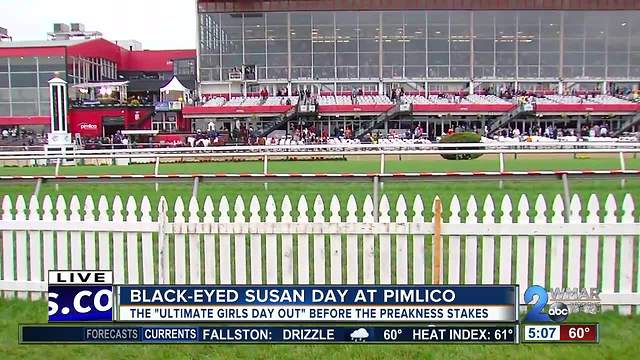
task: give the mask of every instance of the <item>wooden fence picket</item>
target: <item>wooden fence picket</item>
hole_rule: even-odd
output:
[[[380,284],[391,284],[391,236],[388,234],[381,234],[378,236],[379,240],[379,268]],[[379,203],[380,210],[379,223],[391,223],[389,214],[390,208],[388,197],[384,194]]]
[[[453,284],[460,284],[461,249],[460,248],[460,235],[451,235],[448,239],[449,244],[448,259],[448,283]],[[451,201],[450,208],[450,215],[448,223],[454,226],[461,223],[460,214],[460,204],[457,195],[454,195]],[[432,254],[435,253],[432,246]]]
[[[237,284],[247,284],[246,254],[246,234],[242,233],[234,234],[234,238],[235,282]],[[239,195],[238,195],[235,202],[234,210],[235,214],[234,223],[240,224],[245,222],[244,210],[245,210],[243,198]]]
[[[14,258],[14,233],[10,230],[2,231],[2,245],[3,243],[2,260],[3,270],[2,274],[5,281],[15,281]],[[3,199],[2,208],[2,220],[13,220],[13,216],[12,211],[13,211],[12,200],[8,195],[5,195]],[[4,296],[11,299],[16,294],[12,291],[4,291]]]
[[[330,276],[331,284],[342,284],[342,243],[341,234],[330,234],[330,262],[331,274]],[[339,213],[340,209],[340,204],[336,195],[333,195],[330,204],[330,215],[329,222],[334,224],[341,223],[341,218]]]
[[[262,235],[258,233],[252,233],[250,236],[250,243],[251,279],[251,284],[263,284],[262,261]],[[251,199],[249,210],[250,210],[250,216],[249,221],[252,223],[261,223],[260,213],[259,215],[260,208],[260,204],[256,195],[253,195]]]
[[[303,195],[296,201],[297,217],[294,212],[292,199],[286,194],[278,205],[270,195],[263,209],[257,196],[245,199],[238,195],[234,200],[233,219],[227,196],[221,196],[218,208],[220,216],[214,219],[214,201],[208,195],[202,205],[194,198],[190,198],[186,216],[184,202],[179,196],[173,205],[174,219],[169,223],[166,199],[161,196],[155,220],[152,205],[146,195],[139,203],[132,197],[126,198],[126,206],[118,195],[110,203],[102,195],[96,204],[90,195],[82,201],[74,194],[67,203],[63,196],[39,198],[19,196],[14,199],[8,196],[3,197],[1,217],[0,290],[5,297],[41,299],[49,270],[112,270],[116,284],[345,284],[426,284],[427,252],[435,253],[434,245],[425,247],[425,237],[432,235],[435,227],[424,215],[423,198],[415,196],[410,210],[406,198],[401,194],[392,206],[387,195],[382,196],[377,210],[371,196],[366,196],[362,204],[363,218],[358,218],[359,203],[352,194],[344,201],[333,195],[325,208],[325,200],[319,194],[314,198],[312,219],[308,201]],[[617,309],[623,315],[640,310],[640,284],[639,274],[638,235],[640,226],[635,217],[636,206],[631,195],[626,194],[619,205],[611,194],[602,202],[594,195],[590,196],[585,208],[576,194],[571,198],[567,223],[564,200],[559,194],[548,204],[543,196],[537,196],[534,206],[524,194],[517,200],[517,216],[514,212],[516,201],[505,194],[499,205],[490,194],[482,202],[482,218],[478,216],[478,199],[472,195],[464,205],[456,195],[447,206],[450,215],[441,228],[448,252],[439,277],[447,284],[519,284],[522,293],[532,284],[544,286],[549,290],[560,288],[600,288],[605,300],[603,310]],[[528,213],[531,208],[536,209],[532,219]],[[462,205],[467,216],[461,221]],[[379,220],[375,220],[374,211],[379,211]],[[263,221],[260,210],[266,213]]]
[[[483,236],[482,241],[482,268],[481,272],[482,276],[482,284],[493,284],[494,282],[495,261],[494,257],[495,245],[494,236]],[[484,204],[483,211],[485,212],[482,223],[487,224],[494,224],[494,204],[491,195],[487,195]]]
[[[348,234],[346,237],[347,244],[346,263],[346,269],[348,269],[346,276],[347,278],[347,284],[358,284],[359,275],[358,246],[358,236],[354,234]],[[357,204],[354,196],[350,195],[347,202],[347,212],[346,223],[357,223],[358,221],[356,213],[357,209]]]
[[[413,240],[413,284],[425,284],[425,252],[426,251],[425,244],[425,236],[422,234],[415,234],[412,236]],[[419,194],[414,198],[413,209],[414,214],[412,220],[413,223],[424,223],[425,221],[423,211],[424,213],[424,205],[421,197]]]
[[[202,284],[201,267],[201,247],[200,234],[189,234],[189,284]],[[200,219],[198,214],[199,206],[197,199],[193,196],[190,200],[188,209],[189,211],[189,215],[188,222],[191,224],[200,223]]]
[[[509,235],[500,237],[499,264],[499,284],[509,284],[513,283],[512,276],[512,261],[513,237]],[[511,199],[508,194],[503,197],[501,204],[501,210],[502,214],[500,220],[500,224],[506,224],[508,225],[513,223],[512,212],[513,208],[511,203]]]
[[[464,271],[465,275],[464,280],[465,284],[477,284],[477,236],[467,235],[465,238],[465,260],[464,262],[465,266]],[[478,209],[475,197],[471,195],[467,203],[467,212],[468,214],[465,223],[470,224],[474,224],[478,223],[476,214]]]
[[[28,263],[27,240],[27,231],[15,231],[15,248],[16,270],[16,278],[18,282],[23,283],[28,282]],[[18,195],[15,207],[16,211],[15,218],[18,221],[26,221],[26,205],[23,195]],[[16,292],[19,299],[26,299],[28,294],[27,292]]]
[[[43,281],[43,277],[41,255],[41,231],[29,231],[29,263],[30,267],[29,272],[30,276],[29,281],[37,283]],[[29,215],[28,217],[29,221],[35,223],[40,221],[39,208],[39,204],[37,196],[31,196],[29,204]],[[35,292],[31,292],[31,299],[36,300],[42,297],[42,294]]]

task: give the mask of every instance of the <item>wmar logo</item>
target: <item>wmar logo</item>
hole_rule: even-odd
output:
[[[559,302],[555,302],[549,306],[549,309],[547,313],[543,312],[544,307],[548,304],[548,294],[545,288],[535,284],[527,289],[524,295],[524,301],[528,304],[534,300],[534,296],[538,297],[532,308],[527,314],[524,321],[531,322],[561,322],[566,320],[569,315],[569,309],[566,304]]]

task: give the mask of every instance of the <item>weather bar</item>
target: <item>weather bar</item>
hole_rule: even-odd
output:
[[[108,343],[260,343],[432,343],[493,343],[518,344],[518,329],[516,325],[504,326],[436,326],[408,327],[368,326],[364,327],[328,326],[198,326],[95,326],[52,325],[21,325],[20,342],[24,344],[31,343],[76,343],[85,344]]]

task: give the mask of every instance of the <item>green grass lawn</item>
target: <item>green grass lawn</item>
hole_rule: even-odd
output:
[[[640,331],[640,318],[636,316],[625,317],[612,313],[596,315],[572,315],[571,322],[601,322],[601,343],[596,345],[557,344],[505,345],[293,345],[117,345],[18,345],[18,325],[22,323],[45,323],[47,319],[46,303],[42,301],[34,302],[0,299],[0,358],[5,359],[159,359],[279,359],[361,359],[453,359],[457,358],[470,359],[533,359],[538,357],[573,359],[629,359],[636,358],[640,342],[637,335]]]
[[[554,197],[563,192],[562,181],[547,178],[527,181],[505,180],[501,187],[499,181],[493,180],[453,181],[449,179],[419,182],[385,182],[381,192],[388,197],[392,205],[391,216],[395,215],[393,208],[400,194],[404,196],[410,208],[408,215],[412,215],[411,206],[416,195],[420,195],[427,204],[431,204],[436,195],[440,196],[447,205],[455,194],[464,202],[472,195],[476,197],[482,215],[482,204],[487,195],[491,195],[497,203],[507,194],[515,200],[523,194],[528,196],[532,205],[537,194],[543,194],[550,209]],[[267,197],[271,194],[279,204],[285,195],[289,195],[295,207],[300,195],[306,196],[311,208],[316,195],[321,195],[325,201],[325,215],[329,216],[328,205],[333,194],[337,195],[342,204],[353,194],[361,208],[366,196],[372,194],[372,184],[364,182],[275,182],[268,184],[230,181],[226,182],[204,182],[199,186],[198,199],[201,205],[207,196],[211,196],[217,206],[223,194],[229,199],[233,213],[233,205],[237,196],[242,196],[247,206],[245,215],[249,215],[248,206],[251,196],[256,195],[264,207]],[[187,203],[192,193],[192,185],[188,183],[160,183],[157,192],[153,181],[145,183],[116,184],[112,183],[63,184],[59,185],[44,184],[39,194],[41,199],[46,195],[63,195],[68,201],[73,194],[79,196],[82,202],[87,195],[93,196],[96,203],[99,196],[104,195],[111,201],[117,195],[126,198],[133,195],[139,203],[143,196],[148,196],[155,209],[161,196],[167,198],[171,208],[178,195]],[[276,173],[323,173],[365,173],[378,171],[379,161],[375,159],[359,160],[305,161],[271,161],[269,171]],[[432,158],[424,160],[404,157],[401,161],[393,157],[386,161],[386,172],[498,170],[497,158],[484,157],[467,161],[448,161]],[[616,156],[602,158],[576,159],[569,157],[542,159],[530,158],[506,159],[506,170],[619,169],[619,161]],[[635,197],[636,203],[640,194],[640,179],[633,177],[626,180],[624,189],[619,179],[611,180],[570,180],[570,192],[580,195],[584,208],[588,200],[588,196],[595,193],[603,200],[611,192],[620,202],[625,194],[630,193]],[[178,163],[167,163],[160,166],[160,174],[185,173],[262,173],[262,163],[258,161],[236,162]],[[60,174],[78,175],[83,174],[153,174],[153,165],[139,164],[127,166],[63,166]],[[54,174],[54,167],[0,167],[0,175],[31,175]],[[0,195],[11,195],[14,200],[17,195],[31,196],[36,184],[7,184],[0,187]],[[626,158],[627,169],[640,169],[640,159]],[[426,215],[430,214],[431,205],[425,205]]]
[[[580,315],[572,316],[571,321],[601,322],[601,345],[521,345],[517,346],[391,345],[218,345],[160,345],[110,346],[48,345],[26,346],[17,345],[19,323],[44,323],[46,319],[46,303],[0,299],[0,359],[37,358],[59,359],[82,358],[109,359],[147,359],[252,358],[256,359],[321,358],[349,359],[354,358],[377,359],[396,358],[407,359],[496,358],[535,358],[540,356],[569,358],[621,359],[638,357],[640,320],[637,316],[625,317],[611,313],[595,316]],[[464,202],[472,195],[476,197],[480,210],[486,196],[491,195],[498,204],[504,195],[509,195],[515,201],[523,194],[528,196],[532,205],[536,195],[542,194],[550,207],[555,195],[562,192],[562,182],[554,180],[514,181],[505,179],[502,188],[497,180],[456,182],[445,179],[432,182],[386,182],[382,190],[392,204],[391,217],[395,217],[394,204],[402,193],[409,206],[408,217],[413,216],[412,203],[417,194],[425,201],[425,216],[430,217],[430,203],[437,194],[447,206],[455,194]],[[236,196],[242,196],[247,206],[252,195],[256,195],[263,206],[270,194],[278,203],[287,195],[292,199],[294,210],[300,196],[305,195],[311,208],[316,195],[321,195],[325,201],[325,217],[329,216],[328,204],[332,195],[337,195],[342,204],[353,194],[361,210],[365,197],[373,192],[371,184],[322,182],[304,183],[246,183],[234,182],[201,183],[197,197],[201,205],[208,195],[214,199],[216,217],[221,196],[228,197],[232,210]],[[46,195],[63,195],[69,202],[70,196],[93,196],[96,201],[103,194],[111,201],[117,195],[123,197],[134,196],[138,202],[147,195],[155,209],[161,196],[166,196],[171,206],[179,195],[187,200],[191,195],[192,185],[183,183],[161,183],[157,192],[153,182],[126,184],[44,184],[39,194],[41,199]],[[470,161],[447,161],[435,159],[422,160],[409,157],[401,159],[387,159],[386,172],[498,170],[497,158],[485,157]],[[270,161],[270,172],[279,173],[293,172],[304,173],[328,172],[357,173],[376,172],[380,162],[375,159],[362,160],[308,161]],[[535,159],[507,159],[506,170],[542,170],[619,169],[619,162],[616,156],[604,158],[578,159],[565,158]],[[603,202],[607,194],[612,193],[620,203],[625,194],[631,193],[637,205],[640,200],[640,178],[629,178],[623,188],[620,180],[570,180],[571,192],[579,195],[585,208],[590,194],[596,193]],[[258,161],[239,162],[162,164],[159,173],[262,173],[262,163]],[[62,167],[60,174],[153,174],[153,165],[132,165],[128,166],[84,166]],[[25,175],[54,174],[54,167],[0,167],[0,175]],[[10,195],[14,200],[17,195],[31,196],[35,184],[2,184],[0,195]],[[627,169],[640,169],[640,159],[627,158]],[[311,209],[308,214],[311,218],[314,214]],[[477,216],[484,216],[481,209]]]

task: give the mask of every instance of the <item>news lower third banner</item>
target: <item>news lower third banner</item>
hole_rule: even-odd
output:
[[[139,326],[71,325],[20,325],[20,344],[73,343],[94,344],[171,343],[344,343],[493,343],[518,344],[518,325],[471,325],[451,326],[445,325],[413,327],[409,326],[398,327],[370,326],[359,327],[333,326],[189,326]]]
[[[130,322],[244,322],[259,323],[288,322],[292,323],[307,322],[417,322],[425,323],[448,322],[516,322],[518,318],[518,286],[346,286],[332,285],[328,286],[116,286],[117,309],[114,313],[114,320]]]

